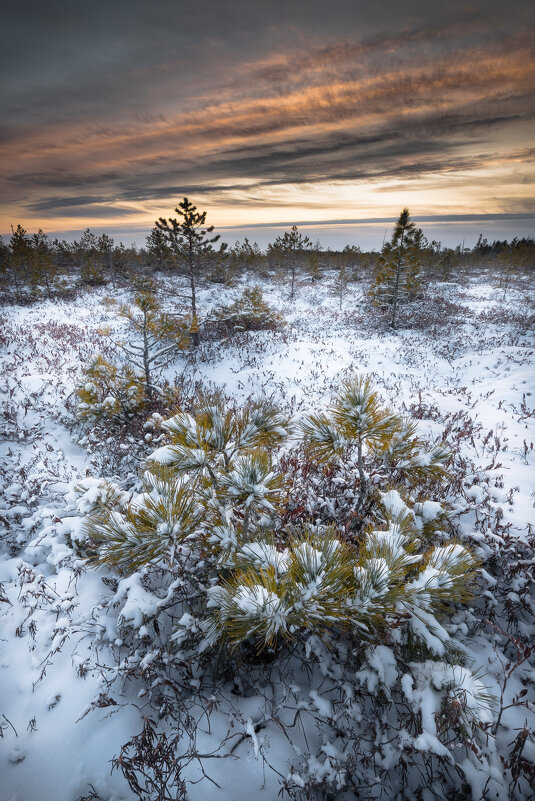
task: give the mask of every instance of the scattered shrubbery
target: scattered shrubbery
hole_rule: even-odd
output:
[[[127,330],[115,356],[107,346],[90,361],[76,390],[77,412],[83,426],[82,446],[103,456],[89,463],[95,474],[116,475],[112,480],[86,478],[67,496],[68,515],[54,519],[36,541],[37,550],[54,541],[54,560],[82,557],[100,569],[107,593],[81,623],[94,639],[92,655],[78,669],[102,671],[102,684],[91,708],[115,707],[127,681],[145,718],[141,733],[130,738],[114,762],[138,797],[186,797],[187,766],[193,761],[202,775],[212,756],[232,758],[238,745],[246,738],[267,766],[272,758],[261,732],[286,738],[291,768],[281,779],[282,790],[292,798],[378,797],[418,799],[423,784],[432,797],[469,797],[471,784],[475,797],[526,798],[535,775],[533,733],[528,726],[507,729],[507,709],[532,713],[534,591],[533,532],[523,540],[513,536],[493,493],[499,485],[500,452],[508,446],[497,430],[484,437],[480,422],[468,412],[443,413],[422,398],[410,408],[411,418],[429,420],[443,436],[434,443],[425,442],[412,421],[386,408],[368,379],[348,379],[325,411],[292,421],[271,402],[248,402],[240,410],[215,397],[200,398],[199,387],[168,387],[157,371],[190,343],[194,320],[167,316],[149,291],[152,278],[129,306],[118,307]],[[275,330],[284,323],[254,287],[198,325],[206,340],[245,330]],[[466,322],[468,307],[427,291],[424,303],[412,303],[396,313],[398,324],[429,330]],[[482,325],[507,323],[508,344],[529,332],[530,307],[513,312],[498,304],[471,321]],[[26,393],[23,429],[11,395],[4,416],[5,440],[32,440],[40,431],[26,411],[39,401]],[[24,486],[26,503],[37,508],[42,478],[37,474],[6,477],[1,503],[12,506]],[[29,571],[19,581],[31,626],[48,588]],[[24,336],[31,347],[35,334],[71,345],[81,336],[74,326],[38,325]],[[239,339],[242,359],[259,368],[270,336]],[[222,745],[208,754],[196,744],[196,732],[215,719]],[[437,342],[435,352],[454,360],[465,345],[465,333]],[[13,555],[30,529],[21,534],[18,511],[0,522],[9,531]],[[341,307],[348,280],[366,276],[355,268],[347,275],[343,262],[333,286]],[[228,343],[208,341],[195,358],[218,360]],[[495,698],[488,696],[488,678],[467,655],[472,648],[499,686]],[[311,275],[330,281],[323,255],[317,251]],[[463,456],[477,442],[485,468],[475,468]],[[515,414],[525,421],[534,414],[526,395]],[[449,277],[458,277],[459,258],[447,255]],[[466,387],[454,387],[449,394],[465,393],[468,410],[476,404]],[[261,256],[249,247],[247,269],[254,270]],[[460,538],[459,513],[471,521]],[[383,324],[362,317],[363,331]],[[47,347],[46,368],[52,374],[54,357]],[[417,359],[419,338],[414,334],[411,358]],[[527,462],[531,443],[525,439],[521,455]],[[366,254],[351,253],[356,263]]]
[[[532,271],[535,258],[535,242],[529,238],[489,242],[481,236],[473,248],[448,248],[435,241],[429,242],[410,220],[408,209],[402,211],[391,238],[380,251],[363,251],[355,245],[349,245],[339,252],[321,249],[318,241],[315,245],[294,226],[261,251],[259,245],[246,240],[229,248],[224,242],[217,250],[213,246],[220,235],[212,235],[213,226],[205,227],[206,211],[201,212],[185,197],[175,210],[178,218],[160,219],[147,237],[145,247],[126,247],[103,232],[99,237],[86,228],[79,241],[52,240],[41,230],[31,235],[19,224],[7,242],[0,237],[0,297],[8,302],[27,303],[43,298],[71,297],[77,286],[97,288],[110,282],[135,288],[140,281],[153,280],[156,272],[177,272],[185,278],[192,317],[198,317],[197,298],[199,280],[205,280],[230,285],[246,272],[263,279],[275,273],[288,282],[290,299],[294,299],[299,276],[305,274],[316,282],[330,270],[338,274],[342,287],[338,289],[341,304],[344,282],[364,280],[372,300],[395,324],[399,305],[420,295],[427,282],[458,281],[477,271],[492,270],[505,294],[515,282]],[[193,341],[197,342],[197,332],[192,331]]]

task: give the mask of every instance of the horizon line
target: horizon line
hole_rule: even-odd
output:
[[[216,230],[227,231],[250,229],[265,229],[298,226],[296,227],[331,226],[385,224],[389,224],[396,220],[396,216],[379,217],[346,218],[311,220],[292,220],[224,225],[215,225]],[[535,224],[535,212],[511,212],[513,213],[464,214],[414,215],[413,220],[417,223],[432,223],[479,222],[532,220]],[[140,232],[151,229],[141,224],[117,224],[92,227],[110,230],[116,229],[125,232]],[[56,233],[74,233],[92,228],[89,224],[83,227],[75,228],[60,231],[56,229],[48,232],[52,235]],[[12,232],[5,232],[0,234],[1,237],[10,236]]]

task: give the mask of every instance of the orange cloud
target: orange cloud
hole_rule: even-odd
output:
[[[194,185],[200,193],[213,191],[217,203],[231,202],[235,208],[263,206],[269,196],[275,204],[281,186],[289,187],[285,196],[306,207],[299,187],[314,184],[314,208],[322,201],[333,208],[333,191],[320,188],[333,185],[346,202],[340,186],[362,187],[364,181],[380,183],[384,192],[399,175],[411,178],[457,174],[456,192],[464,174],[490,172],[533,160],[533,150],[522,140],[512,147],[505,133],[499,142],[492,130],[521,130],[521,122],[534,116],[535,61],[526,32],[497,44],[436,51],[417,48],[429,40],[429,32],[411,31],[397,37],[385,37],[366,43],[335,43],[307,53],[297,52],[240,64],[241,80],[233,73],[214,87],[214,93],[174,106],[172,95],[159,114],[136,120],[120,118],[102,124],[60,120],[41,129],[20,132],[3,146],[2,196],[7,200],[0,224],[3,230],[15,212],[22,221],[51,218],[79,223],[87,215],[124,215],[147,220],[154,209],[168,203],[167,193]]]

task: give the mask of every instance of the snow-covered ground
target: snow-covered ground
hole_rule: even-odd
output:
[[[73,801],[83,797],[118,801],[134,798],[120,772],[110,773],[110,761],[141,727],[142,705],[127,682],[112,702],[102,691],[102,676],[116,669],[104,644],[98,666],[91,645],[99,631],[99,598],[110,593],[105,574],[85,567],[68,545],[72,524],[64,496],[75,479],[101,475],[100,455],[77,444],[83,433],[73,425],[72,394],[81,366],[107,343],[98,331],[104,324],[118,330],[124,326],[112,305],[101,303],[105,294],[125,301],[128,293],[107,287],[66,302],[41,302],[32,306],[4,308],[0,377],[4,408],[0,426],[0,456],[3,466],[3,483],[0,487],[0,733],[0,799],[8,801]],[[524,323],[534,313],[533,286],[518,286],[505,293],[484,277],[433,286],[429,292],[456,304],[458,308],[419,327],[390,332],[381,330],[359,284],[350,284],[340,312],[330,277],[316,283],[302,281],[293,304],[288,303],[288,288],[272,282],[262,286],[266,300],[283,313],[288,325],[281,331],[245,333],[228,340],[202,344],[197,356],[182,355],[167,370],[168,379],[178,374],[188,388],[198,380],[241,402],[253,395],[271,396],[297,414],[326,405],[344,377],[355,372],[372,375],[384,399],[397,411],[415,415],[422,433],[438,439],[443,433],[464,458],[466,508],[462,520],[463,532],[481,541],[481,556],[492,558],[487,539],[526,539],[533,522],[535,490],[535,330]],[[238,801],[258,797],[277,799],[280,777],[268,767],[261,754],[285,776],[290,769],[284,735],[274,726],[256,734],[251,725],[260,701],[245,697],[233,712],[245,736],[228,760],[207,760],[206,770],[219,787],[207,779],[187,787],[190,798]],[[484,684],[498,698],[503,669],[494,643],[479,637],[467,646],[485,674]],[[504,711],[503,752],[524,722],[533,729],[534,717],[525,706]],[[200,724],[197,746],[205,754],[218,745],[226,731],[225,713],[213,715],[210,732]],[[243,286],[231,288],[207,287],[200,292],[200,309],[236,299]],[[521,688],[519,672],[506,689],[508,702]],[[127,487],[131,466],[114,470]],[[525,757],[534,760],[535,747],[527,742]],[[311,695],[316,704],[328,703],[312,688]],[[201,778],[192,762],[189,778]],[[529,641],[535,628],[526,625],[525,637]],[[534,702],[533,682],[528,697]]]

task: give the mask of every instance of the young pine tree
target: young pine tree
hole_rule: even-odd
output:
[[[45,287],[47,296],[50,298],[52,289],[57,273],[57,266],[54,259],[54,255],[52,247],[46,234],[40,228],[37,233],[32,236],[32,252],[30,278],[34,287],[41,285]]]
[[[80,268],[80,275],[82,283],[92,286],[98,286],[107,283],[101,267],[101,262],[99,252],[99,248],[98,237],[87,228],[84,232],[79,242],[74,244]]]
[[[15,287],[16,294],[19,294],[22,283],[30,271],[30,267],[33,253],[32,252],[31,240],[25,229],[19,224],[16,229],[12,229],[12,234],[10,238],[9,245],[11,253],[11,273]]]
[[[90,360],[83,370],[81,379],[75,389],[76,397],[76,412],[78,419],[87,423],[104,420],[123,424],[142,411],[146,406],[147,401],[146,394],[141,376],[137,374],[128,366],[118,367],[110,362],[102,355],[98,354]]]
[[[130,363],[143,373],[146,399],[149,403],[153,402],[155,395],[159,391],[154,382],[154,372],[165,367],[176,355],[179,350],[185,348],[189,338],[190,326],[189,321],[178,321],[170,315],[161,311],[160,305],[154,296],[149,293],[140,292],[136,295],[134,307],[122,306],[120,315],[129,321],[133,336],[125,342],[118,343]]]
[[[391,310],[390,324],[395,328],[399,306],[405,302],[417,296],[421,291],[420,264],[420,252],[424,239],[421,229],[418,229],[410,218],[409,210],[405,207],[396,222],[390,243],[384,245],[378,262],[373,282],[369,293],[374,305]]]
[[[205,227],[207,211],[198,212],[196,206],[185,196],[175,209],[180,219],[174,218],[160,218],[155,224],[156,228],[164,233],[165,239],[176,259],[184,265],[189,279],[190,289],[191,312],[194,319],[197,319],[197,311],[196,288],[199,272],[203,259],[212,249],[212,244],[219,240],[220,235],[210,236],[214,228],[213,226]],[[192,342],[195,348],[199,343],[199,334],[196,330],[192,335]]]
[[[340,312],[342,309],[343,301],[347,288],[349,280],[348,271],[346,265],[342,263],[339,268],[335,280],[334,293],[338,299]]]
[[[113,256],[114,246],[114,239],[104,233],[97,239],[98,256],[102,271],[105,272],[111,272],[114,268]]]
[[[151,563],[180,569],[192,564],[187,595],[200,599],[194,609],[207,638],[204,646],[222,641],[233,648],[250,641],[258,651],[314,634],[332,642],[332,633],[350,638],[349,645],[377,644],[389,638],[392,629],[402,627],[407,641],[406,657],[411,657],[410,642],[414,637],[438,657],[446,656],[448,634],[439,621],[446,606],[466,600],[476,564],[469,551],[443,533],[434,537],[418,524],[416,512],[398,498],[395,509],[384,504],[354,539],[332,519],[328,524],[280,525],[286,494],[284,475],[278,470],[274,452],[291,432],[290,421],[266,399],[247,404],[240,412],[225,409],[219,402],[205,404],[195,416],[181,412],[162,424],[171,442],[155,451],[145,464],[144,493],[124,505],[118,488],[108,484],[105,500],[90,513],[85,530],[91,543],[93,561],[130,572]],[[431,473],[439,479],[444,473],[444,451],[427,450],[413,428],[381,405],[368,379],[348,379],[325,415],[311,416],[301,427],[317,460],[335,462],[340,458],[361,476],[361,490],[368,496],[389,497],[378,487],[407,486]],[[379,471],[372,482],[372,464]],[[309,511],[317,519],[318,507]],[[354,508],[355,499],[345,499]]]
[[[273,249],[277,251],[283,264],[285,264],[290,271],[291,283],[290,300],[294,300],[296,270],[302,261],[304,251],[308,251],[312,246],[311,240],[306,236],[301,235],[296,226],[292,226],[290,232],[286,231],[282,237],[277,237],[274,244]]]
[[[146,239],[147,250],[150,256],[154,271],[161,269],[170,261],[171,253],[169,245],[165,233],[157,227],[154,227],[149,235]]]

